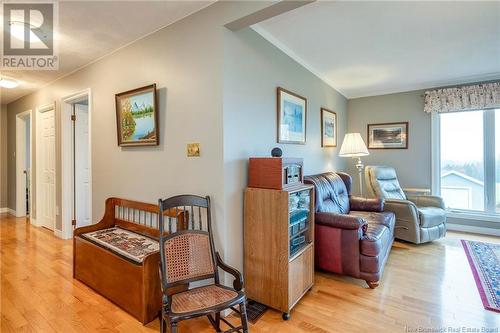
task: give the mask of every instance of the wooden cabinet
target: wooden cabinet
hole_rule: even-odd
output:
[[[314,191],[312,186],[301,184],[295,187],[284,190],[279,190],[255,188],[247,188],[245,195],[244,258],[245,289],[247,296],[251,299],[283,312],[283,318],[288,319],[290,311],[293,307],[312,286],[314,281]]]
[[[314,278],[314,256],[313,247],[312,244],[306,248],[302,254],[290,261],[289,266],[288,304],[295,305],[298,300],[308,291],[313,284]]]

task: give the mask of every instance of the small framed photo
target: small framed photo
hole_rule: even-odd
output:
[[[408,149],[408,122],[396,122],[394,123],[368,124],[367,128],[368,148],[371,149]]]
[[[306,126],[307,104],[307,100],[303,97],[282,88],[278,86],[277,91],[277,125],[278,143],[306,144]]]
[[[321,134],[322,132],[321,145],[323,147],[337,147],[337,117],[336,113],[325,108],[321,108]]]
[[[156,93],[156,83],[148,86],[143,87],[121,93],[115,95],[118,143],[119,146],[140,146],[159,145],[159,140],[158,111]]]

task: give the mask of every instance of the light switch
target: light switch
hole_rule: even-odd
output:
[[[200,157],[200,143],[191,143],[187,144],[187,156],[190,157]]]

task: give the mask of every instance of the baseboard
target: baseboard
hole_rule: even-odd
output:
[[[447,223],[447,230],[454,231],[458,231],[472,233],[488,235],[495,236],[500,236],[500,229],[489,228],[472,226],[466,225]]]
[[[55,236],[62,239],[67,240],[67,239],[71,239],[73,236],[72,230],[68,231],[70,232],[63,233],[63,232],[64,231],[55,229],[54,232]]]
[[[11,215],[16,216],[16,211],[7,207],[2,207],[4,208],[0,208],[0,213],[7,213]]]
[[[35,218],[30,217],[30,223],[34,226],[38,226]]]

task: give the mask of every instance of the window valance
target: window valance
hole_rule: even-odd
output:
[[[492,82],[490,83],[477,84],[458,87],[438,89],[426,91],[424,95],[425,100],[424,105],[424,110],[426,113],[437,112],[444,112],[465,111],[489,109],[496,108],[500,108],[500,82]]]

